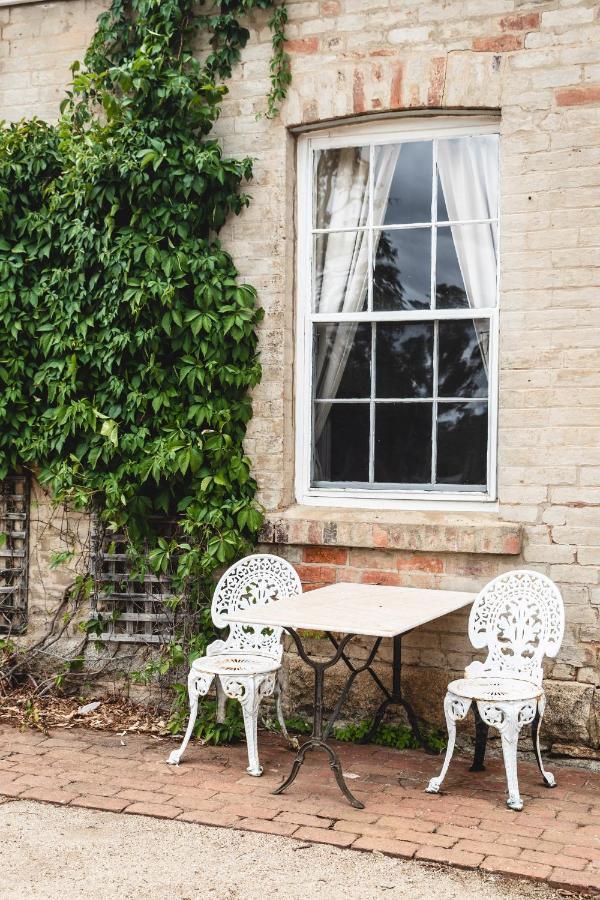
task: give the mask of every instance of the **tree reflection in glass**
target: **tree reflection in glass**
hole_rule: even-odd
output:
[[[433,367],[433,323],[378,323],[376,327],[376,397],[381,398],[400,398],[431,397],[433,389],[432,379]]]
[[[481,401],[455,404],[440,402],[438,406],[437,439],[437,483],[448,484],[466,485],[484,488],[486,483],[487,461],[487,402]]]
[[[317,324],[314,330],[315,348],[313,356],[315,363],[315,398],[336,399],[366,398],[370,396],[371,364],[371,323],[333,324]]]
[[[438,393],[440,397],[487,397],[488,389],[487,360],[488,356],[489,326],[488,320],[439,321],[438,366]]]
[[[375,264],[373,274],[373,307],[375,311],[386,310],[421,309],[430,307],[431,287],[431,230],[428,228],[389,230],[374,233],[373,239],[376,244]]]

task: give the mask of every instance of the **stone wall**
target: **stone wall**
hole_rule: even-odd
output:
[[[223,237],[244,277],[257,286],[266,314],[261,333],[264,378],[255,395],[255,416],[246,442],[269,514],[263,542],[298,564],[306,587],[338,579],[476,589],[501,570],[526,565],[544,572],[559,583],[566,603],[567,628],[560,656],[548,664],[550,705],[549,736],[560,743],[599,747],[600,469],[600,263],[600,6],[591,0],[288,0],[293,84],[279,120],[256,118],[265,107],[270,41],[266,13],[250,18],[251,39],[235,75],[218,129],[226,151],[256,156],[252,206],[224,228]],[[437,514],[414,511],[310,510],[294,507],[293,384],[294,359],[295,141],[292,129],[362,115],[416,115],[469,110],[501,112],[501,295],[500,334],[499,503],[487,512]],[[36,114],[53,119],[72,58],[81,56],[100,5],[86,0],[1,7],[0,115],[9,119]],[[411,636],[407,651],[415,697],[428,697],[423,713],[438,710],[447,678],[472,658],[466,639],[466,616],[457,614]]]

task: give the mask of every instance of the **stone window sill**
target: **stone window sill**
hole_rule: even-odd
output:
[[[416,552],[520,555],[522,544],[522,530],[520,525],[500,521],[491,513],[454,514],[437,511],[421,511],[369,510],[295,505],[285,510],[268,513],[260,537],[261,543],[289,545],[320,545],[400,550]]]

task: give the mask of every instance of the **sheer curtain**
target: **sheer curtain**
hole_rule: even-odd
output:
[[[498,191],[498,144],[496,135],[468,137],[439,141],[437,152],[438,170],[449,219],[462,221],[497,217]],[[477,225],[451,225],[452,236],[470,307],[474,309],[494,306],[496,301],[497,230],[493,223]],[[475,325],[486,374],[488,370],[488,349],[489,327],[487,322]]]
[[[317,292],[316,311],[320,313],[358,313],[366,307],[368,286],[368,230],[318,234],[315,258],[315,272],[320,274],[320,288]],[[317,197],[317,222],[327,222],[328,229],[355,228],[368,222],[369,187],[369,161],[364,158],[357,160],[356,148],[344,148],[338,151],[335,177],[329,185],[331,191],[322,191]],[[335,398],[346,366],[356,332],[357,323],[350,323],[344,328],[336,328],[333,342],[323,341],[316,360],[314,374],[319,396],[326,398]],[[393,145],[378,148],[373,189],[373,225],[382,225],[400,147]],[[319,403],[316,411],[314,425],[314,442],[321,438],[332,404]]]

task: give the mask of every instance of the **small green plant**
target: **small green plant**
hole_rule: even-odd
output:
[[[220,723],[216,722],[216,700],[201,700],[200,712],[194,730],[194,736],[203,743],[215,745],[232,743],[237,741],[244,735],[244,723],[240,704],[236,701],[227,700],[224,722]],[[183,733],[186,729],[189,712],[187,689],[183,684],[175,684],[176,697],[167,727],[171,734],[176,735]]]
[[[54,683],[57,688],[61,689],[64,683],[65,679],[69,674],[82,672],[84,670],[85,658],[80,655],[64,661],[61,668],[54,676]]]
[[[415,738],[411,729],[408,725],[400,724],[382,724],[373,739],[375,744],[396,749],[418,749],[421,745]],[[333,736],[338,740],[346,742],[358,742],[367,735],[373,723],[369,720],[364,720],[358,723],[348,723],[342,726],[334,727]],[[431,730],[424,735],[429,746],[433,749],[440,751],[444,749],[446,745],[444,736],[436,730]]]
[[[301,715],[293,715],[289,717],[285,717],[285,721],[286,727],[289,733],[300,734],[307,734],[311,732],[312,728],[311,722],[305,717]],[[281,732],[281,727],[279,721],[275,718],[274,719],[270,719],[265,723],[270,730]]]

